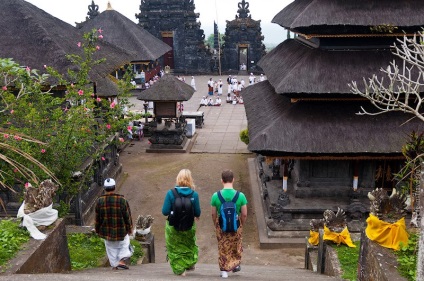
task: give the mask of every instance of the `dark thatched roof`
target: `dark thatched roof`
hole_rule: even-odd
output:
[[[400,59],[394,56],[390,50],[339,50],[335,51],[318,49],[309,47],[294,39],[288,39],[275,48],[260,60],[258,64],[265,72],[269,81],[275,89],[277,93],[286,95],[292,97],[311,96],[329,97],[350,94],[350,88],[347,84],[357,80],[359,86],[363,86],[363,78],[369,79],[375,74],[380,77],[384,75],[380,70],[387,67],[395,59],[398,65],[402,65]]]
[[[66,58],[66,54],[77,54],[82,55],[83,50],[77,46],[77,42],[82,41],[83,34],[74,27],[47,13],[33,5],[23,0],[0,0],[0,57],[7,58],[12,58],[18,63],[23,66],[28,66],[33,69],[37,69],[43,72],[45,65],[52,66],[61,73],[66,74],[68,69],[76,70],[74,65]],[[109,43],[99,41],[100,50],[96,52],[94,59],[105,58],[105,62],[99,65],[94,66],[90,74],[90,79],[98,84],[98,96],[111,96],[116,95],[117,91],[116,84],[109,80],[108,75],[121,66],[130,61],[134,55]]]
[[[364,34],[372,33],[369,27],[388,24],[399,28],[395,32],[401,33],[405,31],[409,32],[420,31],[422,26],[424,26],[424,6],[422,0],[342,0],[295,0],[276,15],[272,21],[292,31],[307,34]]]
[[[248,87],[242,91],[244,99],[248,123],[249,137],[250,142],[247,148],[251,151],[268,156],[284,156],[294,158],[319,156],[348,157],[379,157],[401,155],[401,148],[405,143],[409,134],[414,130],[421,133],[424,129],[424,122],[415,119],[405,124],[403,124],[413,116],[402,113],[390,113],[374,116],[366,115],[362,116],[355,114],[360,111],[360,106],[364,106],[368,111],[377,112],[368,101],[357,102],[349,101],[300,101],[296,103],[291,103],[291,99],[275,93],[273,87],[266,81]]]
[[[104,40],[121,47],[122,48],[136,54],[132,61],[154,61],[172,49],[170,46],[155,37],[140,26],[118,12],[117,11],[107,9],[94,18],[80,24],[79,25],[84,32],[88,32],[92,30],[101,28],[103,30]]]
[[[189,85],[179,80],[171,74],[166,74],[163,76],[148,89],[144,90],[138,95],[137,99],[147,101],[187,101],[191,98],[194,93],[194,89]]]

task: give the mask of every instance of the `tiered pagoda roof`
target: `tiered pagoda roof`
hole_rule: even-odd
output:
[[[420,31],[424,25],[422,14],[424,7],[419,0],[398,1],[390,0],[296,0],[275,16],[272,22],[277,23],[298,35],[295,39],[286,40],[264,57],[258,64],[264,70],[268,80],[247,88],[242,92],[245,103],[249,132],[249,150],[265,155],[302,159],[371,159],[402,158],[401,149],[412,131],[424,131],[424,123],[411,115],[398,112],[391,112],[374,116],[357,114],[363,107],[370,112],[377,111],[368,100],[352,94],[348,82],[357,81],[359,86],[364,86],[362,81],[380,73],[380,68],[386,68],[394,59],[400,66],[404,62],[390,52],[397,37]]]
[[[249,137],[248,150],[264,155],[279,156],[291,159],[337,159],[341,160],[358,159],[403,159],[401,155],[401,148],[406,142],[411,131],[422,132],[424,129],[424,123],[416,118],[411,120],[411,115],[399,112],[374,116],[368,115],[356,115],[362,106],[370,112],[375,112],[374,108],[368,100],[357,101],[348,100],[330,101],[302,101],[294,102],[286,96],[277,94],[267,80],[248,87],[243,92],[248,121]]]
[[[421,16],[424,12],[424,6],[421,0],[409,0],[405,1],[393,0],[345,0],[341,1],[329,0],[295,0],[273,18],[272,22],[278,24],[287,29],[297,33],[306,34],[310,36],[315,34],[324,35],[370,34],[370,28],[379,26],[396,27],[395,33],[414,32],[421,29],[423,21]]]

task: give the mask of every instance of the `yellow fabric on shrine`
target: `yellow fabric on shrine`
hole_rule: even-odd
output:
[[[315,246],[319,244],[319,232],[314,231],[310,230],[310,236],[308,240],[309,244],[313,245]]]
[[[331,232],[324,224],[324,234],[323,239],[332,241],[338,245],[342,243],[345,244],[350,247],[356,247],[353,243],[351,239],[350,234],[346,226],[341,233]]]
[[[400,242],[407,244],[408,242],[408,234],[406,231],[405,219],[403,218],[392,224],[379,220],[375,215],[370,215],[366,221],[367,225],[365,232],[368,238],[384,247],[389,248],[396,250],[399,250]]]

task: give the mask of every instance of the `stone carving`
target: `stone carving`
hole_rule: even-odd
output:
[[[262,43],[264,38],[262,34],[260,25],[261,21],[252,20],[249,9],[249,3],[244,0],[238,3],[238,13],[233,21],[227,21],[226,26],[225,35],[223,39],[224,43],[222,49],[223,49],[222,68],[225,72],[231,70],[236,71],[240,70],[240,65],[245,64],[247,71],[258,71],[257,63],[265,53],[265,45]]]
[[[154,219],[151,215],[145,215],[147,216],[139,215],[136,222],[135,235],[135,239],[141,241],[146,241],[149,236],[151,235],[150,232],[150,228],[153,223]]]
[[[338,233],[342,232],[343,230],[347,225],[346,215],[343,209],[338,208],[337,214],[336,212],[335,214],[332,210],[328,210],[324,211],[323,215],[324,219],[312,219],[310,222],[311,230],[316,232],[320,229],[324,229],[324,225],[328,227],[330,231]]]
[[[89,10],[87,14],[88,15],[87,20],[90,19],[92,19],[99,15],[99,6],[97,5],[95,5],[94,0],[93,0],[91,5],[88,6],[88,10]]]
[[[238,5],[238,14],[239,14],[238,18],[245,18],[250,17],[249,13],[250,13],[249,7],[249,3],[244,0],[241,1],[243,2],[239,2]],[[237,19],[237,16],[236,17]]]
[[[388,222],[393,223],[397,221],[406,215],[406,196],[397,192],[395,188],[393,188],[392,193],[389,197],[387,191],[381,188],[378,188],[368,193],[368,198],[371,200],[370,213],[371,214],[377,217],[381,220]]]
[[[50,180],[46,180],[41,182],[38,188],[34,187],[28,182],[25,186],[24,197],[25,203],[24,210],[25,214],[33,213],[38,210],[42,209],[51,205],[53,201],[53,197],[58,189],[58,185],[57,185]]]
[[[205,36],[204,32],[201,28],[201,23],[197,20],[199,17],[199,13],[195,13],[195,6],[193,0],[143,0],[140,5],[140,13],[135,15],[140,25],[148,31],[154,36],[173,47],[172,55],[164,59],[164,64],[169,65],[173,68],[175,73],[187,72],[194,73],[204,73],[210,71],[210,60],[212,56],[210,52],[206,48],[204,41]]]

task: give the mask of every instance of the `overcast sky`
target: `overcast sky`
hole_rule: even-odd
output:
[[[285,40],[286,32],[283,28],[276,24],[271,23],[272,17],[294,0],[248,0],[250,12],[253,20],[261,20],[262,31],[265,38],[264,42],[267,44],[277,44]],[[225,33],[226,20],[234,20],[238,9],[238,4],[242,0],[194,0],[196,7],[195,12],[200,13],[200,18],[198,19],[202,25],[201,27],[205,32],[206,37],[213,32],[213,22],[217,21],[220,33]],[[39,8],[68,23],[75,25],[75,22],[81,22],[85,20],[91,0],[26,0]],[[138,22],[134,15],[140,13],[139,6],[142,0],[109,0],[114,10],[119,12],[135,22]],[[99,5],[99,11],[102,12],[106,9],[108,0],[94,0],[95,4]]]

